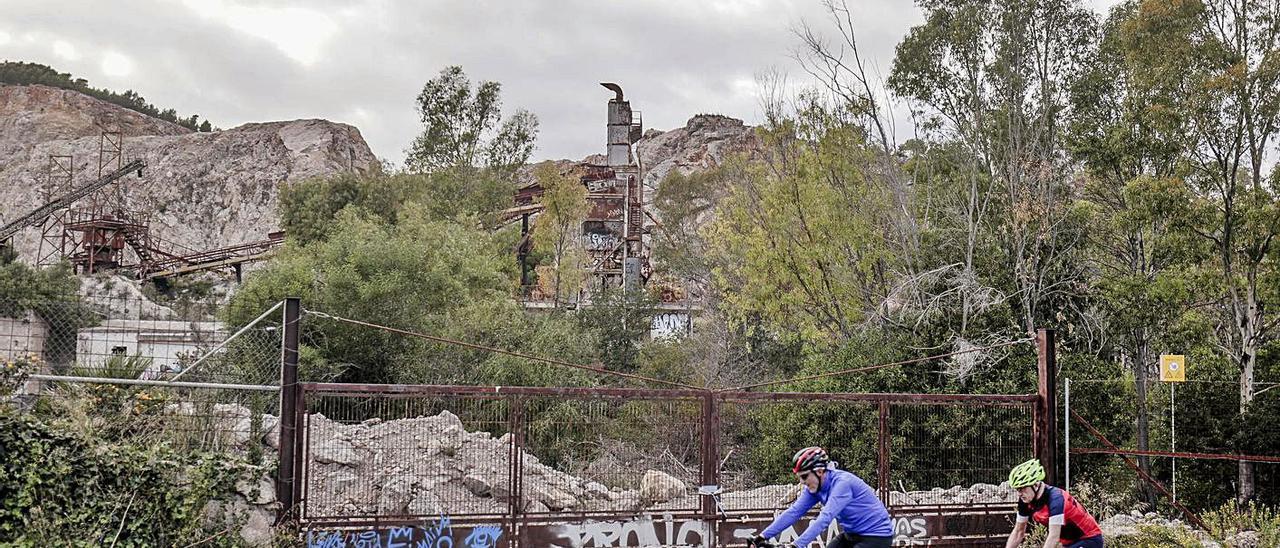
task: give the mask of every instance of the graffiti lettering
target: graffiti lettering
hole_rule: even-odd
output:
[[[602,179],[604,180],[589,181],[585,183],[589,192],[596,193],[614,190],[619,183],[618,179]]]
[[[921,517],[900,517],[894,519],[894,533],[893,546],[927,546],[930,544],[927,538],[927,529],[925,519]]]
[[[463,541],[468,548],[492,548],[497,546],[497,542],[501,535],[502,531],[501,527],[491,526],[482,526],[474,528],[471,534]]]
[[[899,517],[893,519],[894,533],[892,546],[930,546],[930,541],[927,537],[926,520],[922,517]],[[827,530],[805,548],[823,548],[833,539],[840,535],[839,526],[833,521]],[[783,543],[794,542],[800,535],[795,526],[791,526],[779,533],[776,537],[777,541]],[[733,532],[733,539],[747,540],[753,537],[759,529],[753,528],[736,528]]]
[[[592,548],[636,546],[690,547],[703,545],[708,537],[706,521],[696,520],[678,522],[669,515],[662,515],[657,522],[653,516],[643,516],[626,521],[592,521],[563,525],[556,531],[562,543],[552,544],[552,548]]]
[[[689,333],[689,317],[687,313],[679,312],[675,313],[662,313],[654,316],[651,323],[651,336],[656,339],[673,337],[679,335],[684,335]]]
[[[439,521],[425,527],[419,526],[394,527],[384,530],[379,529],[335,532],[311,531],[307,533],[306,544],[307,548],[485,548],[495,548],[503,532],[501,526],[481,525],[470,527],[454,527],[448,517],[442,516]]]
[[[449,525],[449,521],[448,517],[442,517],[435,527],[427,530],[426,539],[419,543],[419,548],[453,548],[452,531]]]
[[[386,548],[412,548],[413,527],[397,527],[390,530],[387,536]]]
[[[612,234],[589,233],[582,236],[583,242],[583,246],[588,250],[596,251],[601,250],[610,250],[617,246],[620,241],[618,237]]]

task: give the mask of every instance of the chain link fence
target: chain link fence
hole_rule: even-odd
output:
[[[111,296],[56,298],[32,297],[24,298],[0,297],[0,357],[4,364],[6,389],[12,390],[14,403],[21,409],[70,430],[114,442],[142,445],[167,444],[179,450],[233,451],[259,458],[267,452],[277,424],[282,334],[280,307],[254,314],[235,314],[228,304],[212,300],[188,300],[161,305],[141,294],[116,293]],[[257,317],[247,325],[227,325],[226,317]]]

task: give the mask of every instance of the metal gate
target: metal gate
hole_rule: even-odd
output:
[[[298,392],[295,419],[298,429],[294,484],[299,522],[308,532],[309,546],[736,546],[769,523],[797,486],[742,476],[754,455],[750,439],[780,439],[775,426],[824,429],[831,454],[875,488],[894,516],[895,545],[1001,545],[1011,526],[1013,492],[996,487],[1012,465],[1030,457],[1038,395],[768,393],[685,390],[328,384],[302,383]],[[635,458],[661,470],[650,472],[632,465]],[[802,530],[799,524],[780,538],[792,538]]]

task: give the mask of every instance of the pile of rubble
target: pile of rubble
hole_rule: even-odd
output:
[[[485,431],[468,431],[457,416],[445,410],[438,415],[385,421],[374,419],[349,425],[317,413],[308,416],[307,514],[311,516],[508,514],[511,509],[510,483],[512,448],[510,434],[495,436]],[[669,511],[698,509],[702,501],[692,477],[683,479],[658,470],[619,470],[610,476],[613,486],[567,473],[541,462],[538,457],[525,451],[520,457],[519,471],[524,495],[523,511],[555,514],[601,511]],[[165,412],[180,415],[210,414],[221,424],[215,429],[224,445],[246,449],[256,443],[278,448],[278,417],[264,414],[255,428],[249,408],[236,404],[218,404],[202,410],[186,403],[168,405]],[[968,487],[890,493],[893,505],[1012,503],[1015,496],[1006,485],[978,484]],[[721,493],[718,501],[725,512],[785,508],[799,495],[800,485],[787,484]],[[248,515],[251,521],[264,521],[265,509],[275,502],[269,479],[264,477],[253,490],[245,489],[244,499],[226,510]],[[259,527],[245,527],[244,537],[260,537]]]
[[[308,480],[308,512],[314,515],[411,514],[415,515],[456,514],[502,514],[510,511],[511,435],[494,436],[484,431],[468,432],[456,415],[446,411],[434,416],[384,421],[375,419],[355,424],[344,424],[315,413],[309,420],[310,453],[314,460]],[[536,455],[523,453],[520,466],[525,512],[565,512],[696,509],[701,499],[692,483],[661,471],[617,471],[631,488],[609,487],[600,482],[575,476],[541,463]],[[969,487],[891,493],[892,504],[943,504],[1012,503],[1016,496],[1004,485],[979,484]],[[721,494],[720,503],[725,510],[783,508],[798,495],[799,485],[773,485]]]
[[[947,489],[936,488],[926,491],[890,492],[890,506],[914,505],[960,505],[1006,503],[1012,504],[1017,502],[1017,496],[1015,491],[1009,487],[1006,481],[998,485],[983,483],[978,483],[968,487],[953,486]]]
[[[510,511],[511,435],[494,436],[485,431],[468,431],[457,416],[445,410],[434,416],[346,424],[315,413],[309,416],[309,442],[308,512],[313,515],[413,514],[417,515],[506,513]],[[525,512],[561,512],[696,509],[701,503],[692,477],[682,479],[659,470],[618,470],[614,477],[626,488],[576,476],[542,463],[536,455],[523,452],[520,467]],[[941,505],[1016,502],[1016,495],[1007,486],[981,483],[970,486],[890,493],[891,505]],[[255,440],[276,449],[278,442],[278,418],[264,414],[257,429],[253,428],[249,409],[237,404],[216,404],[211,414],[223,423],[217,430],[226,445],[245,447]],[[725,510],[784,508],[798,496],[800,486],[790,483],[722,493],[719,502]],[[193,405],[172,403],[166,411],[177,414],[198,414]]]
[[[494,437],[487,432],[468,432],[458,417],[447,411],[435,416],[383,421],[375,419],[355,424],[341,424],[316,413],[309,418],[310,453],[314,461],[308,481],[308,512],[318,515],[403,514],[427,515],[448,514],[502,514],[510,511],[511,434]],[[636,509],[685,493],[682,481],[653,470],[645,474],[638,489],[609,488],[598,482],[576,477],[542,464],[536,456],[524,452],[520,462],[526,512],[543,512]]]

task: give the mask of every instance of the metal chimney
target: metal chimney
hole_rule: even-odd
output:
[[[600,83],[603,87],[615,92],[615,97],[608,102],[607,151],[607,165],[611,167],[624,167],[633,165],[631,151],[631,139],[633,115],[629,101],[625,100],[621,87],[615,83]]]

